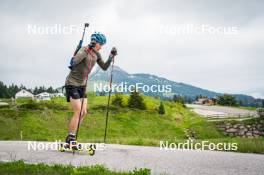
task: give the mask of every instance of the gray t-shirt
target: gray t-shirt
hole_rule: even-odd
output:
[[[107,61],[105,63],[102,59],[100,53],[93,49],[89,51],[88,52],[88,47],[82,47],[73,58],[74,64],[73,68],[72,69],[66,79],[65,86],[70,86],[68,85],[75,86],[86,86],[86,79],[88,74],[90,73],[96,62],[103,70],[107,70],[111,63],[112,59],[109,57]]]

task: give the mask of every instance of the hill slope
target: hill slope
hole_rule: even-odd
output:
[[[139,110],[122,107],[111,106],[110,113],[108,135],[108,139],[110,143],[120,143],[142,145],[157,145],[161,139],[170,140],[187,138],[186,133],[189,129],[195,130],[198,138],[218,138],[223,136],[215,127],[215,126],[187,109],[176,103],[170,102],[164,102],[166,113],[166,115],[160,116],[158,113],[158,108],[160,101],[151,97],[144,97],[147,106],[147,110]],[[72,115],[72,113],[64,99],[57,98],[54,101],[37,103],[33,102],[20,102],[17,106],[1,108],[0,111],[0,140],[20,140],[21,133],[23,136],[23,140],[36,140],[53,141],[57,139],[64,140],[67,133],[67,129],[68,123]],[[89,93],[89,117],[86,118],[80,130],[79,138],[84,141],[96,141],[100,142],[103,140],[105,123],[105,116],[107,100],[107,96],[95,96]],[[127,104],[127,96],[124,94],[124,103]]]
[[[123,107],[111,106],[110,110],[107,143],[113,143],[137,145],[159,145],[161,140],[175,143],[183,143],[190,137],[196,138],[197,143],[206,140],[216,143],[223,142],[234,142],[239,144],[238,151],[243,152],[249,152],[264,153],[264,138],[249,139],[245,138],[230,138],[219,131],[216,127],[216,123],[209,122],[191,111],[180,104],[172,102],[164,102],[166,114],[161,116],[158,113],[159,100],[151,97],[143,96],[148,110],[139,110]],[[10,106],[5,106],[0,108],[0,140],[32,140],[47,141],[64,140],[67,134],[68,123],[72,116],[72,112],[69,108],[64,98],[56,98],[51,101],[41,102],[21,101],[19,100],[15,106],[10,100]],[[96,96],[89,93],[89,113],[81,126],[79,134],[79,141],[84,142],[103,142],[105,123],[105,117],[107,101],[107,96]],[[125,107],[127,104],[128,96],[124,95],[123,98]]]

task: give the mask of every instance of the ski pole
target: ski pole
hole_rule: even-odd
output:
[[[89,23],[85,23],[82,36],[81,40],[79,42],[79,44],[78,44],[74,53],[74,57],[75,56],[82,46],[83,40],[85,33],[86,26],[87,27],[89,27]]]
[[[81,107],[79,115],[77,128],[76,133],[76,141],[78,137],[78,133],[80,125],[80,121],[82,116],[82,112],[83,108],[84,98],[82,98]],[[84,29],[83,33],[82,38],[79,43],[79,45],[78,45],[74,54],[75,56],[80,48],[81,48],[83,40],[85,34],[85,30],[87,26],[88,28],[89,24],[90,23],[85,23]],[[88,77],[89,71],[91,68],[91,62],[90,60],[87,73],[85,82],[84,93],[86,93],[86,86],[88,81]]]
[[[76,48],[74,52],[73,57],[72,57],[70,62],[70,66],[67,67],[70,68],[72,70],[74,66],[73,67],[74,63],[74,57],[80,49],[82,46],[83,40],[85,33],[86,26],[87,27],[89,27],[89,23],[85,23],[84,26],[82,37],[80,41],[79,42],[79,43]]]
[[[112,89],[112,83],[113,75],[114,61],[114,57],[113,59],[111,68],[111,72],[109,84],[110,89],[108,95],[108,101],[107,108],[106,117],[105,130],[104,139],[104,143],[106,143],[107,132],[108,122],[109,111],[110,101],[110,97]]]

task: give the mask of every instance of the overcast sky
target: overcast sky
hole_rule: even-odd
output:
[[[90,26],[84,42],[88,44],[91,33],[98,30],[107,36],[107,43],[102,50],[102,54],[106,60],[112,46],[117,46],[119,53],[116,64],[129,73],[149,73],[175,81],[189,84],[218,92],[235,93],[242,93],[264,98],[264,61],[263,57],[264,47],[264,1],[232,0],[224,0],[160,1],[156,0],[134,1],[123,0],[113,1],[59,1],[47,0],[38,1],[32,0],[16,1],[0,1],[0,49],[1,53],[0,62],[0,80],[7,84],[23,84],[29,87],[40,85],[57,87],[63,85],[69,71],[67,67],[70,58],[80,38],[82,32],[74,30],[70,33],[49,32],[33,34],[29,27],[35,26],[41,29],[58,25],[68,28],[72,26],[82,27],[84,22],[89,22]],[[215,29],[225,29],[217,33],[205,31],[192,32],[195,30],[205,26]]]

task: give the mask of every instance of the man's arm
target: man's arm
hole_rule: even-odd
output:
[[[112,59],[110,56],[106,62],[105,62],[101,59],[103,58],[98,58],[97,61],[98,65],[104,70],[107,70],[111,63]]]
[[[98,52],[96,52],[97,58],[98,58],[97,61],[98,65],[104,70],[107,70],[115,56],[117,55],[117,51],[115,47],[111,50],[111,52],[107,61],[105,62],[103,61],[100,53]]]

